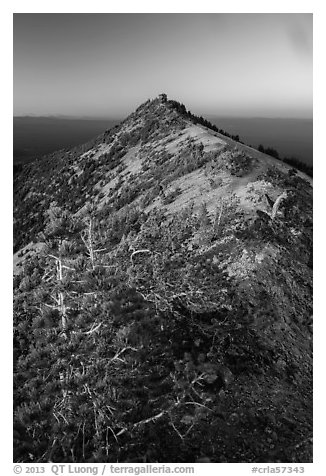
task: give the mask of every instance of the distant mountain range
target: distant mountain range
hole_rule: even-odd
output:
[[[258,462],[299,463],[312,461],[312,281],[313,179],[297,168],[245,144],[236,136],[189,112],[184,105],[162,95],[139,106],[130,116],[82,145],[53,152],[21,167],[14,177],[14,456],[15,462],[110,462],[129,463]]]

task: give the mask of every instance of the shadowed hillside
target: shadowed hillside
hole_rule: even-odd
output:
[[[86,144],[67,151],[59,151],[23,167],[14,182],[14,293],[14,392],[15,396],[14,433],[15,462],[195,462],[203,457],[212,462],[312,462],[312,179],[294,168],[210,127],[208,122],[189,113],[183,105],[162,95],[143,104],[120,124]]]

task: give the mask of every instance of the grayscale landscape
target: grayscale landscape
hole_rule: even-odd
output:
[[[312,463],[313,226],[312,71],[312,14],[14,14],[14,218],[13,258],[14,262],[13,344],[14,372],[14,461],[20,463]]]

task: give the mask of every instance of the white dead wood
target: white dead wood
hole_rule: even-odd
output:
[[[102,323],[103,322],[99,323],[96,327],[93,328],[93,327],[88,331],[83,333],[86,335],[90,335],[95,332],[101,327]]]
[[[138,427],[161,418],[169,412],[166,410],[164,410],[150,418],[141,421],[136,423],[132,426],[132,429],[134,429]],[[128,431],[128,428],[124,428],[117,433],[116,436],[119,436],[123,434]]]
[[[272,212],[271,216],[272,220],[274,219],[276,215],[281,202],[283,200],[286,198],[287,198],[287,192],[283,192],[276,200],[273,206]]]
[[[137,350],[137,349],[133,347],[129,346],[127,346],[117,352],[108,362],[109,363],[113,362],[115,360],[123,361],[120,357],[122,354],[128,350],[138,351]]]
[[[166,409],[151,417],[133,424],[131,428],[124,428],[119,431],[116,435],[116,436],[120,436],[126,432],[137,428],[143,425],[145,425],[151,422],[154,422],[159,419],[166,415],[170,415],[170,412],[174,409],[180,406],[185,405],[194,405],[198,406],[203,407],[208,410],[212,411],[212,410],[205,406],[196,402],[186,402],[180,401],[178,400],[177,402],[173,404],[170,408]]]
[[[63,336],[67,339],[67,332],[66,334],[67,326],[67,317],[66,313],[68,308],[65,304],[64,293],[60,290],[57,295],[51,297],[56,303],[56,308],[60,312],[61,318],[61,324],[63,332]],[[54,255],[49,254],[48,257],[55,259],[56,263],[56,278],[57,282],[62,283],[63,279],[63,267],[62,258]]]
[[[75,271],[75,269],[65,265],[62,265],[62,268],[70,270]]]
[[[81,232],[80,235],[83,242],[86,248],[91,262],[92,268],[94,271],[95,267],[95,253],[93,245],[93,220],[91,217],[89,220],[88,229]]]
[[[133,252],[130,257],[131,262],[132,261],[134,256],[141,253],[147,253],[152,254],[152,252],[148,249],[143,249],[134,251]]]
[[[213,229],[213,233],[216,234],[219,228],[222,215],[223,211],[224,202],[222,197],[219,213],[216,212],[214,221],[212,229]]]

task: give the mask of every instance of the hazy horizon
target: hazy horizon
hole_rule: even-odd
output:
[[[117,120],[122,121],[130,114],[135,111],[131,111],[124,116],[113,116],[105,115],[101,116],[91,115],[81,115],[79,116],[59,114],[47,114],[39,115],[31,113],[29,114],[15,115],[14,113],[13,118],[17,119],[22,118],[34,118],[55,119],[88,120],[110,120],[108,121]],[[235,115],[207,113],[204,118],[208,119],[218,117],[234,119],[238,118],[243,119],[273,119],[288,120],[311,121],[314,119],[312,117],[274,116],[270,116],[256,115],[252,116],[246,115]],[[197,115],[201,115],[205,114],[197,111]]]
[[[93,139],[103,132],[119,123],[120,119],[69,118],[65,117],[20,116],[13,119],[14,163],[29,161],[53,151],[81,144]],[[295,157],[308,164],[313,164],[313,119],[247,118],[220,116],[207,116],[212,123],[230,133],[238,136],[247,144],[257,148],[259,144],[276,148],[282,157]]]
[[[39,117],[52,116],[92,119],[122,119],[131,113],[140,104],[162,92],[182,103],[195,114],[233,117],[300,118],[312,119],[312,14],[116,14],[19,14],[14,14],[14,117],[35,116]]]

